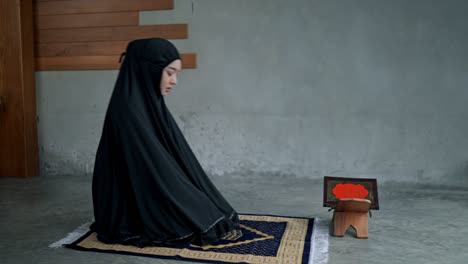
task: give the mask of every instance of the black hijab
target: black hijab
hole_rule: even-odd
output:
[[[97,232],[99,240],[108,243],[132,244],[138,246],[163,245],[183,245],[190,243],[201,245],[211,244],[233,229],[238,222],[238,215],[219,192],[210,180],[199,163],[166,106],[160,91],[160,83],[163,69],[175,60],[180,59],[178,51],[169,41],[157,38],[131,41],[128,46],[106,114],[102,134],[96,155],[92,188],[95,222],[90,229]]]

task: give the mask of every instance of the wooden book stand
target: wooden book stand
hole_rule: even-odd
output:
[[[368,238],[368,213],[371,205],[371,201],[366,199],[348,198],[344,199],[337,199],[334,209],[333,221],[334,225],[334,236],[343,237],[347,229],[351,226],[355,229],[357,234],[357,238]]]

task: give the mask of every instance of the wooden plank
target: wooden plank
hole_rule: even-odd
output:
[[[20,1],[21,11],[21,38],[22,60],[23,99],[24,123],[24,144],[25,151],[24,164],[24,172],[23,177],[38,176],[39,174],[39,149],[38,140],[37,121],[36,102],[35,69],[34,38],[34,22],[33,5],[31,1]]]
[[[193,69],[197,68],[197,60],[196,53],[183,53],[182,55],[181,53],[182,64],[182,68],[185,69]]]
[[[36,57],[68,56],[84,56],[119,55],[124,52],[126,48],[129,41],[106,41],[102,42],[90,42],[68,43],[50,43],[44,44],[40,43],[36,43]]]
[[[188,28],[187,24],[169,24],[167,25],[154,25],[132,26],[109,27],[93,28],[56,29],[50,29],[38,30],[36,40],[41,43],[66,42],[84,42],[107,41],[119,41],[145,38],[158,37],[169,39],[184,39],[188,37]]]
[[[112,70],[120,68],[119,58],[118,54],[113,56],[79,56],[57,57],[36,57],[36,70],[40,71],[55,70]],[[196,68],[196,54],[192,53],[186,53],[181,55],[183,61],[182,66],[185,69],[191,69]]]
[[[0,113],[0,176],[11,176],[22,177],[37,176],[39,172],[38,145],[36,118],[36,107],[34,69],[33,40],[33,18],[31,1],[0,1],[0,95],[4,104]]]
[[[0,1],[0,32],[1,36],[0,53],[0,94],[3,98],[2,102],[4,111],[0,112],[0,176],[19,176],[24,172],[23,168],[24,162],[21,160],[25,157],[24,140],[24,125],[22,121],[24,117],[22,106],[23,95],[22,90],[21,62],[22,58],[21,51],[21,40],[20,33],[21,29],[19,8],[16,2],[12,1]]]
[[[174,8],[174,0],[118,0],[120,1],[112,0],[69,0],[67,1],[45,1],[35,2],[35,14],[40,15],[72,14],[85,13],[117,12],[126,11],[157,10],[168,10]]]
[[[119,26],[134,26],[138,25],[139,21],[139,14],[136,10],[132,12],[124,12],[104,13],[82,14],[51,15],[45,16],[35,16],[35,29],[48,29],[71,28],[96,27]]]
[[[112,55],[117,56],[126,50],[129,41],[108,41],[104,42],[92,42],[70,43],[60,43],[40,44],[36,45],[36,52],[35,50],[36,57],[45,57],[68,56],[95,56]]]

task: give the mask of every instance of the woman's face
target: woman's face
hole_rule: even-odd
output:
[[[181,70],[181,60],[177,59],[170,64],[166,67],[164,69],[162,73],[160,87],[161,94],[164,96],[168,95],[172,89],[176,86],[177,82],[177,77]]]

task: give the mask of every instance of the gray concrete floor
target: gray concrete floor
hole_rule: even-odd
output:
[[[355,239],[351,230],[343,238],[329,236],[329,263],[468,263],[468,198],[468,188],[451,188],[436,186],[386,184],[379,185],[380,211],[374,211],[369,223],[369,239]],[[69,232],[92,218],[91,183],[91,175],[79,176],[45,176],[27,179],[0,178],[0,263],[68,263],[188,263],[184,262],[139,257],[77,251],[63,248],[51,249],[48,245],[62,238]],[[333,213],[322,207],[322,181],[274,176],[254,176],[250,178],[233,176],[212,179],[224,195],[239,212],[314,217],[330,222]]]

